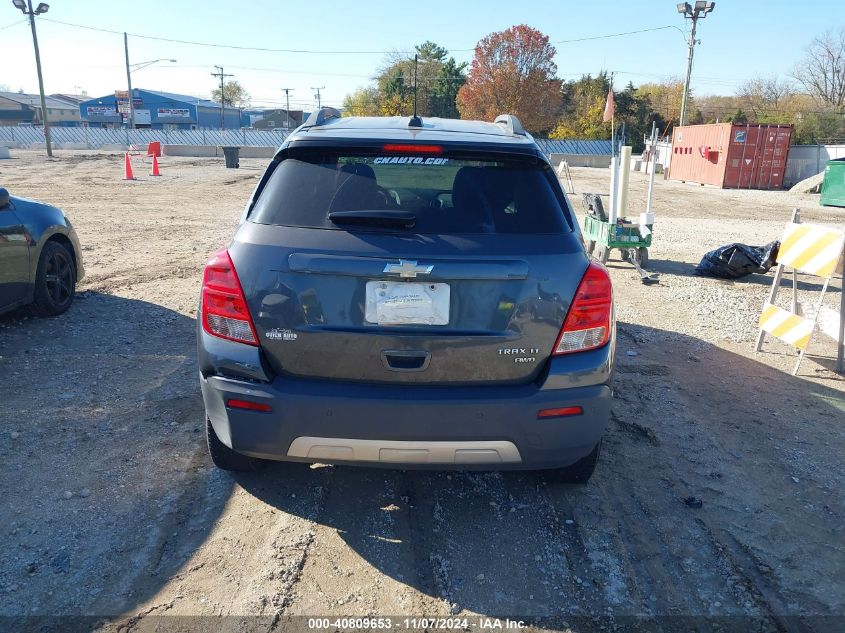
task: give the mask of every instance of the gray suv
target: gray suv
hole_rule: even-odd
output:
[[[461,469],[553,469],[565,481],[585,482],[593,473],[610,410],[615,335],[612,290],[607,270],[587,257],[575,216],[546,157],[514,116],[502,115],[494,123],[421,118],[341,118],[338,112],[324,107],[284,141],[249,200],[233,242],[210,259],[204,271],[198,333],[200,379],[207,417],[208,448],[216,466],[229,470],[253,470],[268,460]]]

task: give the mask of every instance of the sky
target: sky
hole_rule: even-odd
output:
[[[674,0],[488,0],[481,2],[432,0],[416,3],[376,0],[310,3],[264,0],[158,0],[99,2],[72,0],[49,0],[49,13],[36,18],[46,93],[81,93],[99,97],[126,88],[123,33],[127,30],[131,64],[162,58],[166,60],[132,72],[133,87],[174,92],[208,98],[217,81],[211,74],[219,64],[247,89],[256,107],[285,107],[283,88],[290,88],[291,109],[313,109],[316,104],[314,88],[320,87],[322,105],[340,106],[345,95],[369,83],[389,51],[412,51],[414,45],[429,39],[447,48],[458,61],[471,61],[475,44],[487,34],[523,23],[543,31],[555,46],[559,78],[567,80],[605,70],[614,72],[617,87],[685,76],[689,22],[678,14]],[[693,94],[734,94],[741,82],[761,75],[786,77],[812,39],[826,30],[845,26],[845,17],[835,22],[841,0],[717,0],[715,11],[699,22],[692,82]],[[29,24],[10,0],[0,0],[0,86],[35,93],[39,91]],[[240,47],[275,49],[262,51],[183,44],[168,39]]]

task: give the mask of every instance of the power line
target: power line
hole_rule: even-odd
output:
[[[133,37],[144,39],[196,46],[265,52],[308,54],[376,54],[383,55],[395,53],[404,54],[410,54],[416,52],[405,50],[324,50],[302,49],[288,49],[261,47],[214,43],[129,33]],[[617,33],[555,41],[553,44],[565,44],[627,36],[673,28],[680,30],[677,26],[671,25],[662,26]],[[124,32],[120,31],[67,22],[43,17],[42,20],[66,26],[119,35]],[[446,49],[452,52],[474,52],[475,47],[471,48],[454,48]]]
[[[643,29],[612,34],[587,37],[551,42],[554,44],[563,44],[574,43],[625,36],[662,30],[669,29],[676,29],[680,31],[679,27],[672,25],[663,26]]]
[[[27,21],[25,18],[24,20],[20,20],[4,26],[0,27],[0,31],[16,26],[23,23]]]

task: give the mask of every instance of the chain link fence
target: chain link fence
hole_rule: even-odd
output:
[[[106,145],[135,145],[140,148],[155,140],[170,145],[191,145],[220,146],[233,145],[247,147],[279,147],[287,135],[286,131],[279,131],[244,129],[234,130],[207,129],[187,130],[147,129],[122,129],[79,127],[52,127],[51,132],[52,143],[59,147],[64,144],[90,149],[99,149]],[[610,155],[611,141],[580,141],[535,139],[542,151],[548,155],[557,154]],[[44,143],[43,128],[35,126],[0,126],[0,144],[7,144],[16,147],[25,147]]]
[[[99,149],[105,145],[130,145],[145,146],[152,141],[159,141],[164,144],[221,146],[226,145],[261,147],[278,147],[282,143],[288,132],[278,131],[243,129],[237,130],[204,129],[190,130],[117,129],[78,127],[52,127],[50,130],[52,143],[57,146],[63,144],[82,146],[88,149]],[[19,147],[27,147],[33,144],[44,144],[43,128],[34,126],[0,126],[0,144],[4,143]]]

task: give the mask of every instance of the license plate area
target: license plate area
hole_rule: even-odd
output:
[[[386,281],[369,281],[366,285],[366,293],[365,320],[369,323],[384,325],[447,325],[449,321],[450,299],[450,286],[445,283],[398,282],[384,280]]]

